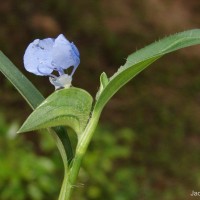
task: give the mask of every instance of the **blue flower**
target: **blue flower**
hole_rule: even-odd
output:
[[[50,38],[45,39],[41,40],[37,39],[30,43],[25,52],[24,57],[24,65],[26,70],[36,75],[43,76],[50,76],[50,81],[56,88],[66,87],[70,87],[73,75],[76,69],[80,63],[80,55],[78,50],[76,46],[72,42],[70,43],[61,33],[56,39]],[[64,70],[69,68],[73,65],[73,69],[70,75],[64,73]],[[53,74],[52,75],[53,71],[57,71],[59,75],[58,77]]]

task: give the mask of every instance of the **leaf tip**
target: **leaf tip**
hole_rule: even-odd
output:
[[[24,126],[22,126],[17,132],[17,134],[24,133],[24,132],[28,132],[29,130],[25,128],[24,130]]]
[[[22,133],[29,132],[34,130],[33,127],[31,127],[25,122],[19,129],[17,132],[17,134]]]

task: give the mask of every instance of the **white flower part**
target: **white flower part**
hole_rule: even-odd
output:
[[[71,86],[72,78],[72,77],[66,74],[64,74],[58,77],[49,77],[49,79],[52,85],[53,84],[55,86],[55,90],[63,88],[69,88]]]

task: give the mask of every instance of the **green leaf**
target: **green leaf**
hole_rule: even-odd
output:
[[[33,110],[34,109],[45,99],[39,91],[35,87],[18,69],[0,50],[0,70],[14,86],[24,98],[30,106]],[[66,129],[63,128],[65,127],[56,127],[50,130],[50,131],[57,136],[56,140],[58,144],[58,147],[60,151],[63,158],[64,165],[66,165],[67,160],[68,157],[68,163],[69,165],[73,157],[73,152],[69,137],[68,136]],[[59,143],[60,140],[62,144]],[[66,157],[67,154],[67,158]]]
[[[44,97],[42,95],[33,85],[15,66],[0,50],[0,70],[6,77],[15,87],[24,98],[30,106],[30,107],[34,109],[35,108],[44,100]]]
[[[111,77],[110,77],[109,81],[105,87],[103,89],[100,87],[101,91],[97,92],[99,93],[95,106],[95,110],[99,112],[101,112],[101,111],[105,105],[114,94],[124,85],[143,70],[151,64],[161,57],[166,54],[182,48],[194,45],[200,44],[200,29],[194,29],[196,30],[191,30],[179,33],[176,34],[165,38],[146,47],[128,56],[127,60],[124,66],[121,66],[115,74]]]
[[[55,92],[46,99],[43,103],[39,105],[33,113],[29,116],[20,129],[19,132],[25,132],[35,130],[63,125],[68,126],[74,130],[78,135],[82,132],[86,126],[90,115],[92,103],[92,99],[91,95],[84,90],[77,88],[71,88],[59,90]]]
[[[103,72],[100,76],[100,86],[99,90],[96,95],[96,99],[98,99],[101,93],[107,85],[109,81],[109,80],[105,72]]]

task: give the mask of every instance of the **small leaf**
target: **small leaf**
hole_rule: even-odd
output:
[[[109,80],[105,72],[103,72],[100,76],[100,87],[96,95],[96,100],[97,100],[101,93],[107,85],[109,81]]]
[[[109,82],[108,83],[101,91],[98,96],[94,109],[99,112],[100,112],[112,96],[124,85],[147,67],[161,57],[166,54],[182,48],[194,45],[200,44],[200,29],[193,29],[195,30],[191,30],[179,33],[176,34],[165,38],[146,47],[128,56],[127,60],[124,66],[121,66],[118,70],[113,76],[109,78]]]
[[[25,132],[35,130],[63,125],[71,127],[79,135],[84,129],[88,121],[90,114],[92,103],[92,99],[91,95],[84,90],[77,88],[71,88],[59,90],[55,92],[51,95],[37,107],[35,111],[29,116],[22,126],[18,132]]]
[[[109,81],[107,76],[105,72],[103,72],[100,77],[100,80],[103,88],[105,88],[107,85]]]

